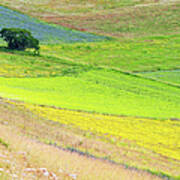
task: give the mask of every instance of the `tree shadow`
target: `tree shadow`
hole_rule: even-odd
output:
[[[39,55],[34,53],[34,51],[27,50],[23,51],[25,50],[15,50],[14,48],[14,50],[7,48],[9,47],[4,46],[0,46],[0,52],[3,52],[11,54],[15,54],[25,56],[41,56]]]

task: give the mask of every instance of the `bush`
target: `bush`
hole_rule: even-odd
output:
[[[8,43],[8,48],[10,49],[21,50],[25,50],[27,48],[33,48],[35,49],[35,53],[39,54],[39,49],[40,49],[39,45],[39,41],[32,36],[30,32],[24,29],[14,28],[3,28],[0,32],[1,37]]]

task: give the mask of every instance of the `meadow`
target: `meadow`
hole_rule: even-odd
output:
[[[9,179],[12,172],[21,178],[25,167],[37,168],[34,175],[39,179],[38,168],[46,166],[49,172],[53,172],[63,179],[118,179],[132,180],[157,179],[180,180],[180,153],[179,149],[180,129],[180,101],[179,78],[180,58],[179,54],[180,42],[179,28],[180,6],[179,1],[173,2],[168,2],[145,0],[141,1],[126,0],[98,1],[90,0],[86,1],[76,0],[70,1],[38,1],[2,0],[0,8],[0,28],[7,27],[17,27],[29,29],[41,42],[41,55],[35,56],[31,50],[23,51],[13,51],[5,48],[6,44],[0,40],[0,97],[0,127],[0,157],[2,153],[13,162],[8,165],[0,158],[0,167],[10,173],[0,173],[0,178]],[[18,154],[23,151],[26,155],[21,158]],[[70,174],[75,174],[79,178],[73,178]],[[94,173],[94,166],[98,167]],[[5,6],[16,10],[11,10]],[[55,23],[56,25],[45,22]],[[14,166],[17,162],[18,166]]]
[[[164,71],[150,72],[142,73],[143,76],[148,77],[155,79],[161,80],[165,82],[170,82],[176,84],[178,84],[179,86],[180,82],[180,75],[179,70],[174,70],[170,71]]]
[[[138,145],[152,150],[155,152],[170,158],[180,160],[180,156],[178,147],[179,147],[180,130],[179,125],[180,125],[179,121],[175,122],[168,120],[163,121],[159,120],[138,118],[126,117],[111,116],[98,114],[90,114],[82,112],[79,112],[62,109],[57,109],[49,107],[33,106],[28,104],[24,106],[31,109],[34,113],[46,118],[56,121],[62,124],[71,125],[75,126],[75,127],[88,132],[91,132],[97,135],[103,136],[111,142],[119,146],[128,146],[128,143],[123,142],[123,139],[127,139],[133,143],[134,141]],[[167,139],[163,137],[170,137]]]
[[[42,56],[34,56],[33,52],[21,52],[9,50],[1,46],[0,51],[0,59],[1,57],[0,66],[0,76],[7,77],[51,77],[63,75],[67,71],[71,69],[76,69],[80,71],[82,71],[83,70],[85,66],[72,62],[66,60],[62,58],[57,58],[50,56],[40,55]]]
[[[119,41],[101,42],[89,43],[65,44],[53,46],[54,45],[48,46],[42,46],[42,52],[47,55],[51,55],[56,57],[65,58],[75,62],[90,64],[94,66],[103,66],[115,68],[121,70],[133,72],[152,71],[174,69],[178,69],[180,66],[179,47],[180,49],[180,38],[179,33],[178,35],[166,36],[153,36],[139,39],[139,38],[123,41]],[[53,52],[53,55],[50,53]]]
[[[80,131],[75,131],[79,133],[74,134],[73,129],[64,126],[60,126],[50,121],[46,121],[45,118],[37,117],[24,107],[25,104],[14,102],[7,103],[7,100],[1,98],[0,111],[1,109],[0,129],[1,133],[0,144],[0,166],[1,170],[0,177],[2,179],[12,179],[16,178],[18,179],[22,178],[26,180],[32,179],[43,180],[48,176],[43,176],[42,168],[50,175],[49,179],[53,179],[52,175],[61,179],[73,180],[76,179],[98,179],[102,180],[107,179],[119,180],[119,176],[123,179],[146,180],[155,179],[159,180],[163,178],[157,176],[154,171],[154,175],[150,174],[148,171],[128,168],[126,165],[111,163],[104,159],[92,158],[86,156],[75,152],[72,152],[56,146],[52,144],[54,142],[63,143],[67,146],[69,142],[75,144],[79,141],[83,141],[83,143],[78,143],[82,146],[91,146],[96,152],[103,153],[103,149],[109,145],[101,141],[97,141],[97,137],[92,140],[86,136],[80,135]],[[169,169],[166,163],[163,165],[169,174],[173,173],[175,177],[178,165],[173,159],[171,163],[173,168]],[[154,157],[154,160],[159,161],[159,157]],[[94,173],[94,166],[96,166],[96,173]],[[45,139],[50,142],[51,143],[45,143]],[[33,107],[31,104],[28,108]],[[162,165],[156,162],[161,167]],[[47,133],[43,132],[47,131]]]
[[[70,74],[69,76],[65,76],[50,78],[9,78],[9,79],[1,77],[0,80],[1,84],[0,91],[0,95],[4,97],[21,100],[27,102],[55,106],[65,108],[89,111],[90,112],[96,112],[108,114],[149,117],[158,118],[180,118],[180,113],[178,110],[180,107],[179,92],[179,88],[173,87],[169,85],[134,76],[112,71],[104,70],[97,70],[96,69],[82,72],[76,75]]]
[[[100,66],[106,69],[110,69],[113,68],[121,71],[136,72],[156,71],[163,70],[169,70],[178,69],[180,66],[179,50],[180,38],[178,34],[173,36],[169,36],[149,37],[149,40],[147,42],[144,38],[141,40],[137,39],[125,41],[119,41],[115,40],[107,42],[82,43],[68,44],[63,43],[55,45],[41,45],[41,55],[38,57],[34,57],[32,53],[28,51],[26,52],[11,51],[6,49],[2,47],[0,49],[0,56],[3,61],[0,61],[1,65],[0,70],[0,74],[6,76],[17,77],[22,76],[26,77],[45,76],[52,76],[56,76],[61,74],[63,68],[74,67],[94,66],[98,67]],[[16,64],[16,69],[12,68]]]
[[[33,35],[35,38],[39,39],[41,43],[49,43],[68,42],[84,42],[93,41],[106,40],[106,37],[102,36],[99,36],[91,34],[73,30],[60,26],[51,25],[41,21],[18,12],[2,6],[0,6],[0,29],[5,28],[21,28],[29,30]]]
[[[177,34],[180,29],[179,23],[180,9],[180,4],[179,0],[175,1],[168,1],[158,0],[154,1],[150,0],[142,0],[138,1],[132,0],[113,0],[109,1],[105,0],[100,0],[96,1],[92,0],[85,1],[79,0],[73,0],[70,4],[68,0],[57,1],[52,0],[46,1],[28,1],[14,0],[12,4],[12,0],[2,0],[1,4],[11,7],[12,9],[16,9],[27,14],[43,20],[47,22],[62,25],[73,29],[111,36],[124,39],[145,36],[160,35]]]

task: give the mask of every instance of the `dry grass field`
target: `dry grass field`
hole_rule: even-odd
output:
[[[120,179],[125,180],[151,180],[149,179],[158,180],[161,178],[144,171],[122,165],[110,162],[97,158],[80,155],[80,154],[58,146],[52,143],[46,143],[49,142],[58,142],[63,143],[67,146],[68,143],[74,144],[74,148],[79,140],[84,137],[75,130],[69,129],[70,127],[54,124],[51,121],[43,120],[35,115],[32,115],[30,111],[24,109],[23,104],[12,105],[15,103],[7,103],[7,101],[1,99],[0,110],[1,111],[0,126],[0,175],[1,179],[12,179],[10,178],[19,179],[21,178],[26,179],[70,179],[87,179],[118,180]],[[85,141],[97,151],[103,151],[103,149],[112,145],[99,140],[97,136],[95,139],[90,138]],[[117,149],[120,153],[121,149]],[[94,167],[96,167],[96,171],[94,171]],[[21,110],[23,106],[24,111]],[[97,143],[96,147],[93,146]]]

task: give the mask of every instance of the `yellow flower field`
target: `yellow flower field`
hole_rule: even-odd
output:
[[[122,117],[106,115],[98,114],[94,114],[83,112],[71,111],[73,110],[58,109],[49,107],[33,106],[35,105],[25,104],[26,108],[31,109],[34,113],[51,120],[60,122],[61,124],[72,125],[81,129],[87,131],[94,133],[98,135],[109,137],[109,138],[116,137],[115,139],[127,139],[134,142],[138,145],[151,150],[164,156],[175,159],[180,160],[180,140],[179,142],[180,136],[180,121],[164,120],[157,120],[140,118],[130,117]],[[114,140],[117,145],[122,142],[119,140]]]

